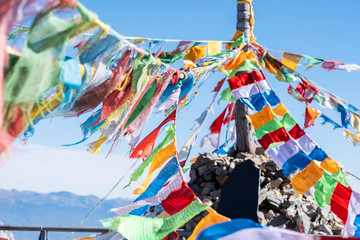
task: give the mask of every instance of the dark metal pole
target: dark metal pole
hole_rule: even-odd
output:
[[[63,226],[24,226],[0,225],[0,231],[2,230],[15,231],[41,231],[43,230],[55,232],[97,232],[101,233],[104,232],[108,232],[111,230],[110,229],[102,227],[79,227],[71,226],[67,227]]]
[[[251,114],[247,106],[238,100],[237,99],[235,111],[236,131],[236,146],[238,152],[247,152],[255,155],[255,148],[256,148],[253,136],[252,134],[254,130],[253,130],[252,126],[249,122],[246,117],[247,114]],[[250,22],[251,18],[251,5],[248,3],[251,3],[251,0],[249,1],[237,1],[237,30],[243,32],[245,36],[250,42],[251,34],[251,26]],[[241,74],[245,72],[239,72],[236,74]]]

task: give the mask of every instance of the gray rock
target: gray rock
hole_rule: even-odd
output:
[[[263,225],[267,224],[267,221],[266,221],[264,213],[260,211],[258,211],[257,216],[258,216],[258,220],[261,225]]]
[[[202,190],[198,185],[191,183],[189,183],[188,186],[193,190],[195,194],[200,194]]]
[[[341,235],[341,230],[343,229],[344,225],[342,223],[334,222],[333,223],[331,228],[334,235]]]
[[[267,190],[268,189],[264,188],[260,190],[259,193],[259,198],[258,202],[261,203],[267,196]]]
[[[185,229],[190,230],[195,228],[197,224],[192,218],[187,224],[186,222]]]
[[[329,226],[325,224],[321,224],[319,225],[317,230],[321,232],[323,232],[327,235],[333,235],[333,233],[330,227],[331,226]]]
[[[190,175],[190,182],[193,183],[197,181],[197,174],[195,169],[191,169],[190,172],[189,177]]]
[[[227,175],[225,176],[217,176],[216,179],[217,183],[218,182],[220,186],[223,186],[224,182],[225,183],[229,176]]]
[[[209,164],[205,164],[207,165],[204,165],[198,168],[198,172],[200,176],[204,176],[205,173],[212,168],[213,168],[213,165]]]
[[[211,192],[212,189],[208,187],[204,187],[201,192],[201,194],[202,196],[207,195]]]
[[[264,150],[261,146],[257,146],[255,150],[255,154],[258,155],[264,155]]]
[[[279,215],[272,219],[268,224],[268,225],[276,227],[282,227],[289,221],[283,214],[279,214]]]
[[[295,201],[296,197],[295,199],[294,193],[294,189],[285,189],[280,192],[284,195],[287,195],[291,197],[291,195],[294,199],[291,200]]]
[[[209,172],[210,173],[206,173],[203,177],[203,179],[207,182],[213,181],[214,180],[214,176],[213,173]]]
[[[235,168],[236,166],[235,162],[236,158],[235,160],[231,162],[229,166],[229,171],[228,169],[229,173],[230,174],[231,174]]]
[[[201,154],[202,155],[199,155],[196,161],[192,166],[194,166],[194,168],[199,168],[199,167],[204,165],[205,163],[206,165],[206,160],[205,156]]]
[[[283,182],[282,178],[278,178],[273,180],[270,182],[270,187],[271,189],[276,188]]]
[[[221,193],[221,189],[216,190],[209,193],[211,194],[209,194],[212,198],[216,198],[216,197],[220,198]]]
[[[219,210],[219,202],[221,201],[218,200],[214,202],[212,208],[217,211]]]
[[[311,233],[313,226],[310,219],[306,214],[302,214],[300,218],[300,216],[299,214],[296,218],[297,227],[299,231],[300,230],[302,225],[303,227],[304,233],[308,233],[307,234]]]
[[[273,210],[271,210],[265,214],[265,218],[268,220],[270,220],[274,218],[275,216],[275,214]]]
[[[330,206],[326,204],[325,204],[323,208],[321,208],[320,212],[322,217],[326,219],[327,219],[328,215],[329,217],[330,210]]]
[[[228,174],[228,170],[227,170],[226,166],[221,166],[217,168],[216,167],[215,174],[218,176],[224,176]]]
[[[268,201],[272,209],[276,210],[277,211],[278,211],[283,201],[282,198],[272,194],[273,195],[268,195],[267,197],[267,201]]]
[[[290,220],[294,218],[296,216],[297,212],[298,211],[294,208],[296,207],[290,207],[285,210],[285,214],[286,218],[290,219]]]
[[[207,206],[211,207],[213,204],[213,202],[208,198],[206,197],[202,199],[202,202]]]
[[[206,157],[208,161],[214,161],[219,159],[219,155],[218,157],[215,153],[206,153]]]
[[[253,155],[249,153],[247,153],[239,152],[236,156],[236,158],[245,159],[249,159],[253,158]]]
[[[265,182],[265,177],[264,176],[260,176],[260,184],[263,184],[264,180]]]
[[[279,169],[277,165],[276,166],[275,162],[271,161],[269,161],[265,163],[265,167],[267,171],[273,171],[271,172],[279,171]]]
[[[293,204],[295,202],[296,198],[294,195],[290,195],[288,199],[289,204]]]

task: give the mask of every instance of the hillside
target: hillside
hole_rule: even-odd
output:
[[[27,191],[18,191],[14,190],[10,191],[4,190],[0,190],[0,220],[6,225],[51,225],[74,226],[78,226],[80,222],[92,209],[100,200],[98,197],[92,195],[86,196],[80,196],[67,192],[60,192],[45,194]],[[115,207],[124,205],[130,201],[126,199],[117,198],[117,199],[106,200],[89,219],[85,222],[84,226],[101,226],[99,219],[101,219],[114,216],[114,214],[108,212],[109,209]],[[38,233],[20,232],[13,232],[16,239],[31,240],[38,238]],[[64,233],[50,233],[48,236],[55,240],[64,238]],[[73,236],[85,236],[90,234],[75,235]]]

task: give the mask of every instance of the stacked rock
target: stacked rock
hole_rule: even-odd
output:
[[[328,205],[321,209],[313,199],[311,189],[305,193],[302,197],[298,196],[296,192],[291,185],[289,180],[276,165],[272,160],[262,155],[258,155],[254,156],[246,153],[238,153],[236,157],[220,157],[212,153],[205,153],[199,155],[196,161],[191,167],[189,186],[202,201],[205,204],[217,210],[220,202],[221,188],[235,168],[237,164],[246,160],[251,160],[261,169],[259,199],[258,220],[260,224],[284,228],[302,232],[320,235],[340,235],[343,227],[342,221],[334,214],[330,210]],[[208,212],[203,212],[194,218],[185,225],[185,229],[193,229],[196,225]]]

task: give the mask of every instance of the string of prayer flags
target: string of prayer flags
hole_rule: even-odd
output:
[[[177,159],[174,157],[162,168],[160,172],[157,176],[145,191],[137,198],[133,201],[135,202],[155,196],[162,188],[165,184],[179,169],[179,165]],[[146,208],[142,208],[131,212],[131,214],[138,215],[140,215],[148,209]]]
[[[311,126],[314,126],[315,122],[315,120],[321,113],[320,111],[314,108],[309,105],[307,105],[306,108],[305,117],[304,128],[307,128]]]
[[[115,212],[117,215],[122,216],[128,214],[134,210],[149,205],[159,204],[168,197],[170,193],[179,188],[183,185],[183,180],[181,175],[177,174],[175,177],[170,180],[169,184],[168,184],[161,189],[157,194],[151,197],[136,201],[132,203],[122,207],[114,208],[110,209],[111,212]],[[141,215],[139,214],[134,214],[137,215]]]
[[[150,167],[148,175],[144,181],[142,183],[137,189],[135,189],[133,193],[138,195],[144,192],[148,186],[155,170],[159,168],[170,158],[174,156],[177,152],[176,144],[175,139],[174,141],[162,149],[158,152],[157,152],[152,161]]]

